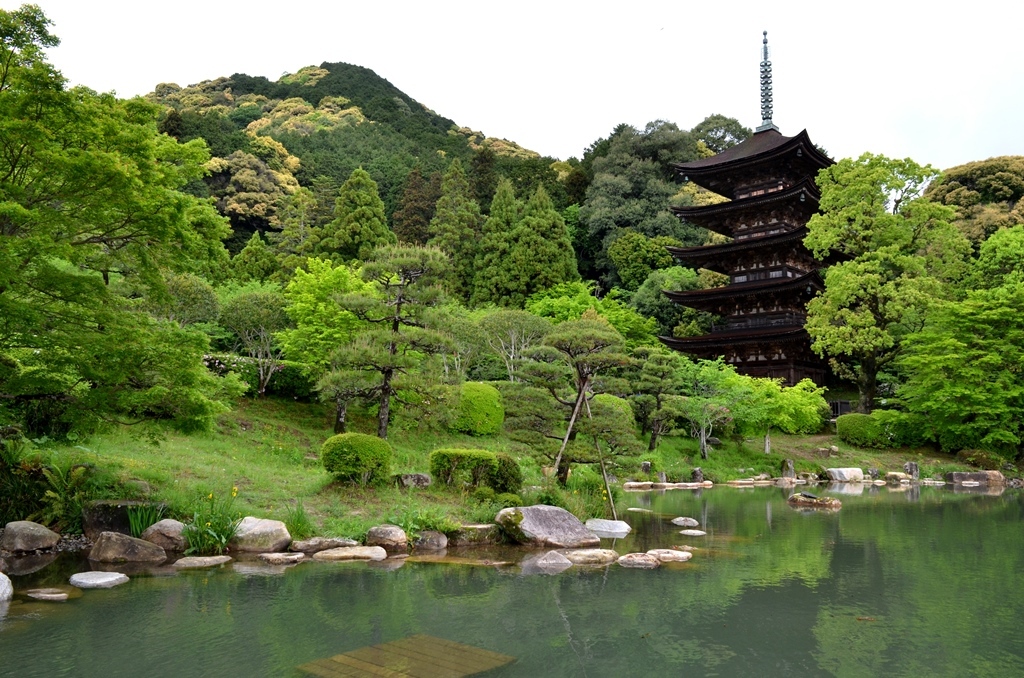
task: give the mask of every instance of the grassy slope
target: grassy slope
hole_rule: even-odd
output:
[[[179,515],[187,514],[195,502],[211,493],[222,496],[236,486],[239,491],[235,506],[244,513],[285,520],[290,509],[300,500],[321,534],[358,537],[372,524],[425,514],[465,521],[486,519],[490,507],[481,506],[464,494],[438,488],[410,491],[391,487],[367,490],[335,484],[318,462],[319,445],[329,436],[330,412],[321,405],[267,399],[258,401],[242,399],[233,411],[222,416],[214,433],[189,436],[170,434],[157,445],[147,442],[135,430],[125,429],[98,435],[80,445],[53,449],[59,460],[88,461],[111,470],[122,480],[142,480],[149,484],[152,498],[164,501]],[[921,464],[923,476],[963,466],[930,450],[866,451],[850,447],[831,436],[773,436],[773,455],[762,454],[762,441],[726,442],[706,460],[700,461],[695,441],[683,436],[665,437],[656,452],[642,455],[672,479],[688,479],[692,465],[701,465],[707,477],[719,481],[765,472],[777,475],[782,458],[794,458],[798,470],[816,471],[825,466],[855,466],[898,471],[909,458]],[[390,441],[396,451],[394,472],[427,472],[429,451],[438,447],[475,447],[515,453],[516,445],[503,435],[482,438],[440,433],[399,418],[391,428]],[[528,485],[541,483],[540,468],[534,459],[518,453]],[[350,430],[373,432],[376,423],[353,414]],[[841,451],[826,460],[815,450],[836,443]]]

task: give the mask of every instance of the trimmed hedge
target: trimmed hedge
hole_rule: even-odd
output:
[[[517,460],[507,453],[497,453],[495,465],[487,480],[488,485],[496,492],[500,494],[517,494],[521,488],[523,483],[523,474]]]
[[[450,425],[452,431],[477,436],[490,435],[500,432],[504,419],[505,414],[500,393],[493,385],[477,382],[467,382],[461,385],[459,400],[454,417]]]
[[[457,483],[477,486],[489,478],[498,465],[496,455],[492,452],[480,449],[465,449],[446,448],[434,450],[429,456],[430,470],[431,475],[437,482],[449,485]]]
[[[861,447],[883,449],[907,446],[914,447],[930,443],[933,439],[924,416],[892,410],[876,410],[869,415],[854,413],[839,416],[836,421],[837,433],[840,439],[847,443]]]
[[[387,441],[374,436],[358,433],[344,433],[329,438],[323,445],[321,451],[321,462],[326,470],[340,480],[352,481],[364,485],[381,485],[389,480],[392,455],[392,448]]]
[[[881,447],[882,431],[879,421],[866,414],[858,413],[850,413],[839,416],[836,421],[837,435],[842,441],[855,446],[872,448]]]

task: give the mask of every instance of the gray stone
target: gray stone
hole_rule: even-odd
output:
[[[30,598],[37,600],[53,602],[62,602],[68,600],[69,596],[68,592],[64,590],[56,588],[37,588],[26,591],[25,595]]]
[[[394,476],[397,485],[406,488],[422,488],[429,487],[432,483],[432,478],[427,474],[417,473],[411,474],[401,474]]]
[[[334,548],[347,547],[360,545],[355,540],[342,538],[315,537],[307,540],[293,541],[289,546],[289,551],[313,554],[317,552]]]
[[[828,468],[826,471],[829,480],[835,482],[863,482],[864,478],[863,470],[859,468]]]
[[[659,483],[666,483],[667,481],[667,477],[666,473],[662,472],[658,472],[656,475]]]
[[[47,567],[57,559],[58,553],[55,551],[44,553],[33,553],[26,555],[16,556],[3,560],[0,570],[12,576],[22,576],[35,573]]]
[[[694,467],[691,472],[691,482],[698,483],[704,483],[704,478],[703,473],[701,467]]]
[[[379,561],[387,559],[387,552],[383,547],[377,546],[357,546],[353,547],[341,547],[318,552],[313,555],[313,560],[330,561],[369,560]]]
[[[416,550],[425,551],[437,551],[446,549],[448,545],[448,539],[446,535],[436,531],[428,530],[419,533],[413,544]]]
[[[124,574],[116,572],[94,572],[88,572],[78,573],[71,576],[69,582],[73,586],[84,589],[99,589],[112,588],[121,584],[128,582],[129,578]]]
[[[880,475],[879,469],[875,468],[869,468],[867,471],[867,475],[871,480],[875,480],[879,479]]]
[[[167,551],[180,552],[185,550],[185,540],[183,534],[184,524],[174,519],[163,519],[149,527],[142,533],[141,538],[146,541],[153,543]]]
[[[596,547],[600,545],[600,538],[584,526],[577,518],[567,511],[557,507],[542,505],[536,505],[527,507],[514,507],[502,509],[496,516],[495,521],[517,543],[560,548],[573,548]]]
[[[630,553],[619,557],[617,561],[619,565],[627,568],[648,569],[654,569],[659,567],[661,562],[657,557],[644,553]]]
[[[706,536],[707,533],[704,531],[696,529],[685,529],[680,531],[680,534],[687,536]]]
[[[907,482],[910,480],[910,476],[908,474],[901,472],[887,472],[885,476],[886,483],[898,484],[902,482]]]
[[[622,538],[626,536],[631,532],[631,528],[629,524],[623,521],[592,518],[586,521],[585,527],[601,538]]]
[[[663,563],[668,562],[686,562],[692,558],[692,553],[689,551],[673,549],[655,549],[647,551],[647,554],[653,556]]]
[[[643,461],[640,465],[640,472],[647,474],[651,473],[652,467],[652,463],[649,461]]]
[[[638,507],[631,507],[627,508],[628,513],[629,512],[645,513],[650,514],[654,512],[649,509]]]
[[[252,552],[259,553],[284,551],[291,542],[291,537],[284,523],[276,520],[263,519],[247,516],[240,522],[234,536],[229,543],[230,550],[241,552]]]
[[[972,482],[976,482],[980,485],[1005,485],[1005,478],[1001,472],[997,471],[978,471],[976,472],[955,472],[947,473],[945,477],[946,482],[956,484],[963,484]]]
[[[695,519],[690,517],[678,517],[671,520],[671,523],[678,526],[686,528],[695,528],[700,526],[700,522]]]
[[[13,596],[13,585],[10,579],[4,574],[0,573],[0,602],[5,602],[11,600]]]
[[[150,542],[135,538],[116,532],[103,532],[99,536],[89,554],[88,560],[106,563],[124,563],[128,562],[143,563],[162,563],[167,557],[164,549]]]
[[[911,461],[907,461],[903,466],[904,472],[913,480],[919,480],[920,476],[920,471],[919,466],[917,462]]]
[[[305,554],[301,552],[286,553],[275,552],[259,554],[260,559],[270,565],[289,565],[296,564],[305,559]]]
[[[618,559],[619,555],[616,551],[608,549],[572,549],[570,550],[563,550],[559,552],[571,562],[577,565],[606,565],[614,562]]]
[[[623,489],[627,491],[646,491],[652,489],[653,482],[649,481],[628,481],[622,484]]]
[[[220,566],[233,560],[232,556],[223,555],[218,556],[208,556],[202,557],[196,556],[184,557],[173,563],[173,567],[180,569],[202,569]]]
[[[786,478],[795,478],[796,477],[794,461],[791,459],[784,459],[782,464],[781,471],[781,477]]]
[[[0,550],[8,551],[14,553],[22,553],[53,548],[60,539],[60,535],[39,524],[29,521],[14,521],[7,524],[0,539]]]
[[[521,570],[523,574],[547,574],[552,575],[557,574],[573,566],[573,562],[557,551],[550,551],[546,553],[533,555],[528,557],[521,562]]]
[[[452,535],[448,538],[448,546],[454,546],[486,545],[498,543],[501,535],[499,527],[495,524],[489,523],[487,524],[464,524]]]
[[[366,546],[379,546],[389,550],[406,550],[408,543],[407,533],[399,526],[388,524],[371,527],[367,532],[365,542]]]

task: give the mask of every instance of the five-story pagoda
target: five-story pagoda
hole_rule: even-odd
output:
[[[682,338],[660,337],[667,346],[700,358],[723,358],[741,373],[758,377],[782,378],[789,385],[807,377],[824,385],[828,365],[811,351],[809,336],[804,328],[807,302],[824,288],[818,271],[821,265],[803,245],[807,223],[818,208],[819,195],[814,181],[817,171],[834,163],[814,146],[805,130],[790,138],[782,135],[772,121],[771,67],[765,31],[761,67],[761,97],[762,123],[750,138],[714,156],[672,166],[682,178],[730,199],[726,202],[699,207],[672,207],[672,211],[680,218],[733,239],[728,244],[668,249],[682,266],[712,270],[729,276],[728,286],[683,292],[663,292],[675,303],[721,316],[708,335]]]

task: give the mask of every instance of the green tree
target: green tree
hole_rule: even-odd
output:
[[[236,280],[243,283],[252,281],[263,282],[272,278],[280,271],[278,259],[273,250],[268,247],[258,231],[253,233],[246,245],[231,261],[232,276]]]
[[[665,236],[647,237],[633,230],[627,229],[608,246],[608,255],[624,288],[634,292],[648,277],[653,270],[669,268],[673,265],[674,259],[665,247],[671,246],[680,247],[684,244],[675,238]]]
[[[516,198],[514,188],[510,181],[503,178],[498,183],[491,202],[490,214],[482,226],[482,235],[476,259],[472,303],[476,305],[491,303],[509,306],[523,286],[522,281],[505,262],[511,251],[513,232],[521,218],[522,206]]]
[[[505,367],[510,381],[517,381],[516,372],[521,364],[525,352],[540,341],[551,329],[551,322],[525,311],[510,309],[502,309],[489,312],[479,319],[478,324],[483,334],[484,340],[494,353],[500,357]]]
[[[734,368],[720,359],[713,361],[683,362],[681,373],[683,398],[678,401],[681,417],[690,423],[691,436],[699,440],[701,459],[707,459],[709,451],[708,439],[716,428],[732,422],[739,407],[751,397],[749,380],[736,372]]]
[[[1024,158],[1020,156],[1003,156],[965,164],[948,169],[927,187],[924,194],[926,198],[955,208],[957,213],[954,223],[976,246],[1001,229],[1024,223]]]
[[[424,177],[418,165],[408,174],[398,209],[393,216],[393,230],[400,243],[412,245],[425,245],[429,237],[429,227],[435,213],[435,206],[441,195],[441,182],[439,173],[433,173],[428,179]]]
[[[771,454],[771,428],[777,428],[788,434],[809,434],[819,432],[830,414],[828,403],[823,399],[824,387],[818,387],[809,379],[802,380],[792,387],[783,386],[781,379],[751,378],[748,383],[752,396],[743,403],[737,414],[738,428],[764,434],[764,454]]]
[[[466,302],[472,292],[477,252],[479,245],[480,231],[483,220],[461,164],[457,158],[452,161],[442,180],[441,196],[437,203],[435,213],[429,228],[430,237],[428,244],[438,248],[450,258],[451,266],[447,279],[447,286],[451,294]]]
[[[857,410],[869,413],[876,393],[879,372],[899,356],[903,337],[921,327],[930,300],[950,295],[950,284],[962,278],[966,272],[969,243],[950,223],[952,209],[920,198],[921,190],[937,174],[930,166],[919,166],[911,160],[895,160],[866,153],[856,160],[846,159],[822,171],[817,179],[822,192],[820,213],[811,218],[805,243],[819,259],[834,251],[849,258],[827,269],[825,276],[825,292],[808,303],[806,327],[816,352],[827,357],[836,373],[857,383],[861,395]]]
[[[322,234],[322,229],[316,222],[319,207],[315,193],[308,188],[302,187],[282,199],[277,211],[278,224],[281,230],[268,232],[267,236],[277,260],[277,270],[273,277],[281,283],[290,280],[296,269],[303,265],[307,257],[311,256]]]
[[[702,142],[712,153],[717,154],[749,138],[752,133],[750,129],[743,126],[736,119],[717,114],[713,114],[690,130],[690,134],[698,141]]]
[[[277,334],[289,326],[289,318],[285,311],[286,299],[280,292],[245,292],[233,297],[224,304],[220,316],[220,323],[235,334],[241,347],[254,361],[257,369],[258,379],[257,396],[263,396],[274,374],[279,368],[282,357]]]
[[[334,220],[324,226],[320,241],[315,245],[314,254],[330,258],[335,264],[358,260],[365,261],[375,249],[398,242],[396,236],[388,227],[383,203],[378,193],[377,185],[367,171],[358,167],[341,187],[335,203]]]
[[[675,427],[677,421],[681,418],[680,399],[684,389],[683,366],[687,359],[678,353],[658,347],[641,346],[633,350],[632,355],[639,365],[639,370],[633,381],[631,403],[642,428],[642,432],[650,431],[648,450],[652,451],[656,449],[660,437]]]
[[[149,309],[151,314],[158,318],[176,323],[181,327],[197,324],[212,323],[216,321],[219,315],[219,305],[216,294],[212,286],[200,277],[190,273],[166,275],[166,295],[150,298]]]
[[[625,339],[627,347],[632,348],[640,345],[657,343],[655,335],[657,324],[653,319],[643,317],[625,303],[614,291],[601,299],[595,298],[593,283],[571,282],[557,285],[547,290],[536,293],[526,302],[526,310],[536,315],[550,319],[556,323],[578,319],[591,309],[611,324]]]

